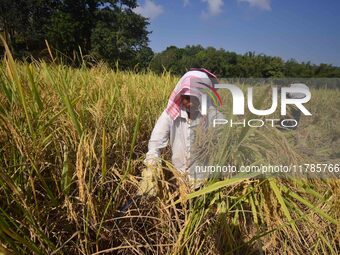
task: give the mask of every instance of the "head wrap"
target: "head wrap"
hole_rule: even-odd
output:
[[[181,95],[189,95],[198,97],[201,103],[202,96],[202,92],[197,87],[213,87],[213,84],[210,79],[207,73],[200,70],[193,70],[184,74],[178,82],[169,99],[166,111],[174,121],[180,114]]]

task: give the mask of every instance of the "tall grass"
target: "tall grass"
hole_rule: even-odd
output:
[[[272,179],[236,178],[209,183],[201,190],[191,193],[168,162],[169,154],[164,154],[164,174],[160,181],[161,193],[158,199],[134,201],[148,139],[156,119],[164,108],[168,98],[178,78],[165,71],[160,77],[150,72],[138,74],[127,72],[113,71],[103,64],[90,68],[83,67],[78,69],[42,62],[15,62],[8,49],[0,66],[0,254],[247,254],[339,254],[339,184],[338,180]],[[311,103],[311,107],[317,109],[321,107],[334,117],[318,115],[318,119],[325,118],[319,131],[313,129],[313,123],[304,123],[296,138],[274,129],[258,131],[239,129],[226,134],[226,144],[230,145],[227,153],[228,161],[238,164],[270,161],[275,162],[280,156],[289,163],[317,155],[318,159],[331,157],[334,162],[339,162],[339,91],[318,90],[318,99]],[[125,214],[120,210],[132,198],[133,204]],[[174,181],[168,179],[171,173],[175,174]],[[317,153],[308,153],[307,149],[315,149]],[[327,144],[331,144],[332,149],[326,150]]]

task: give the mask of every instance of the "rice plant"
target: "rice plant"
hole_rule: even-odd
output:
[[[192,192],[176,173],[169,161],[169,151],[164,152],[163,172],[159,183],[161,192],[158,198],[137,200],[135,196],[150,133],[157,118],[166,105],[169,96],[179,77],[165,71],[160,77],[151,72],[139,74],[114,70],[101,63],[91,68],[84,66],[77,69],[59,64],[37,61],[29,63],[14,61],[8,48],[0,67],[0,254],[339,254],[339,194],[340,188],[338,179],[281,179],[267,178],[259,179],[247,176],[208,182],[202,189]],[[237,164],[252,164],[256,162],[297,162],[305,159],[316,160],[325,159],[340,163],[339,90],[315,89],[313,93],[318,95],[309,105],[319,113],[310,121],[305,119],[296,135],[270,128],[259,130],[242,129],[226,130],[225,142],[228,146],[226,153],[216,156]],[[133,202],[126,212],[121,209],[129,201]]]

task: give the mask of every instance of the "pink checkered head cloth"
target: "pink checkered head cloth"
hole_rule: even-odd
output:
[[[180,113],[181,101],[181,95],[190,95],[195,96],[201,99],[202,93],[197,89],[193,88],[193,83],[197,82],[200,80],[205,83],[211,83],[207,85],[212,85],[207,74],[204,72],[194,70],[196,71],[190,71],[184,74],[178,82],[169,99],[166,111],[173,120],[176,120],[178,116],[179,118]]]

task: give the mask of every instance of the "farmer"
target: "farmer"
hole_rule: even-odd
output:
[[[217,83],[217,77],[206,69],[200,68],[198,69],[192,69],[181,77],[171,95],[166,108],[158,119],[155,125],[150,138],[148,146],[148,150],[144,163],[146,166],[142,173],[142,179],[139,186],[141,194],[156,195],[157,191],[157,177],[161,171],[160,162],[160,155],[161,149],[165,148],[169,142],[172,150],[172,156],[171,161],[177,171],[187,177],[191,183],[197,180],[201,180],[206,177],[206,173],[202,174],[194,172],[194,161],[192,158],[191,146],[194,138],[195,129],[200,125],[206,127],[212,126],[213,119],[224,117],[212,104],[211,98],[207,97],[207,114],[202,114],[201,109],[202,99],[205,93],[195,87],[195,84],[203,84],[215,93],[214,84]]]

